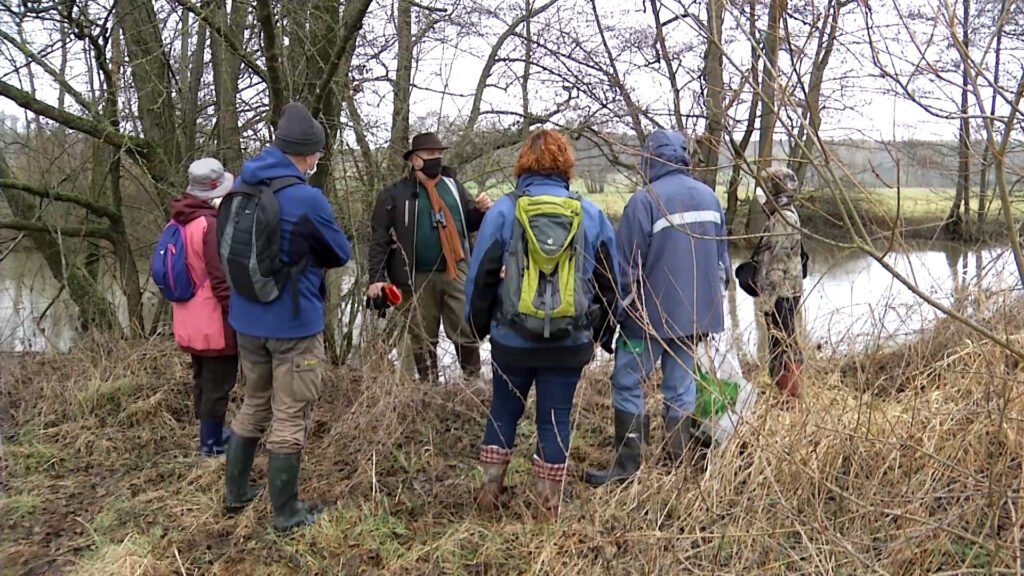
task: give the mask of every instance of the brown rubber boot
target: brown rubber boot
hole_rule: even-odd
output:
[[[540,509],[541,519],[546,522],[557,521],[560,512],[562,489],[566,476],[567,464],[551,464],[543,462],[535,455],[533,461],[533,469],[535,480],[535,495]]]
[[[483,446],[481,450],[480,458],[484,481],[475,499],[477,508],[487,512],[494,512],[501,507],[501,498],[506,492],[504,482],[508,466],[511,460],[513,452],[511,449],[505,449],[495,446]]]
[[[790,363],[785,365],[783,369],[776,379],[776,386],[782,393],[786,401],[790,403],[800,400],[801,390],[800,373],[802,370],[802,363]]]

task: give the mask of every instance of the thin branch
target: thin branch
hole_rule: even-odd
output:
[[[122,215],[108,206],[93,201],[74,193],[66,193],[53,189],[48,189],[26,182],[9,178],[0,178],[0,190],[9,188],[21,191],[35,197],[73,204],[83,208],[92,214],[106,218],[113,222],[122,220]]]
[[[266,69],[266,76],[270,97],[270,124],[276,126],[278,120],[286,98],[284,76],[280,59],[276,25],[274,18],[274,12],[271,0],[255,0],[256,15],[262,34],[262,40]]]
[[[213,16],[210,12],[201,8],[189,0],[174,0],[177,4],[197,17],[215,34],[223,41],[228,48],[234,54],[259,78],[268,83],[268,72],[240,45],[235,37],[219,22]]]
[[[492,70],[501,49],[504,44],[526,20],[537,16],[558,2],[558,0],[551,0],[529,11],[525,12],[513,21],[496,40],[491,50],[480,74],[469,117],[466,123],[467,130],[473,130],[479,118],[484,92]]]
[[[2,219],[0,223],[0,229],[5,229],[26,232],[41,232],[76,238],[83,238],[88,237],[102,239],[112,242],[114,236],[109,228],[100,226],[51,226],[41,222],[16,219]]]
[[[85,110],[94,116],[98,116],[98,111],[93,103],[73,87],[62,74],[47,62],[41,56],[28,46],[0,28],[0,38],[16,48],[27,58],[42,68],[67,93]]]
[[[153,147],[148,140],[119,132],[102,123],[57,108],[34,97],[30,93],[10,84],[0,80],[0,96],[8,99],[24,109],[47,118],[68,128],[91,136],[108,144],[125,150],[142,158],[148,158],[153,151]]]
[[[346,59],[346,55],[354,50],[357,37],[362,28],[365,17],[372,0],[355,0],[345,4],[342,22],[342,28],[339,33],[339,41],[327,64],[322,77],[319,82],[314,95],[310,111],[314,118],[319,116],[321,112],[332,82],[338,72],[341,63]],[[343,70],[342,73],[348,75],[349,70]],[[351,61],[351,56],[346,60]]]

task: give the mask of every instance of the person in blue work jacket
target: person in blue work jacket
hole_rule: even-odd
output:
[[[650,436],[650,420],[646,413],[643,388],[660,361],[662,369],[662,388],[668,456],[675,465],[683,460],[690,436],[690,418],[695,407],[694,350],[701,338],[724,330],[722,278],[728,283],[730,265],[725,221],[721,203],[712,189],[690,176],[691,162],[686,138],[678,132],[656,129],[644,143],[641,170],[647,184],[632,196],[625,208],[616,238],[622,267],[620,335],[616,343],[612,385],[616,453],[610,469],[586,471],[585,482],[595,486],[632,477],[640,468],[642,448]]]

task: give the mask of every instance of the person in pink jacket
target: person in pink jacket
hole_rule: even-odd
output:
[[[224,454],[224,446],[229,431],[224,425],[230,393],[235,384],[238,367],[237,347],[235,333],[227,322],[230,290],[220,259],[216,227],[217,209],[221,200],[232,188],[235,178],[214,158],[204,158],[191,163],[188,172],[188,185],[183,195],[171,201],[171,218],[185,228],[187,268],[196,288],[194,296],[189,301],[172,303],[173,328],[176,341],[180,348],[191,355],[195,412],[200,424],[200,453],[204,456],[218,456]]]

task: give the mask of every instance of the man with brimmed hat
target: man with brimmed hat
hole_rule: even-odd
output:
[[[326,294],[325,270],[344,266],[352,255],[348,239],[339,227],[325,194],[307,183],[322,156],[325,139],[324,129],[300,103],[290,103],[283,108],[273,143],[243,165],[238,185],[221,209],[223,227],[221,253],[227,255],[228,278],[233,279],[229,320],[237,332],[241,366],[245,381],[245,402],[232,423],[232,437],[227,449],[225,509],[237,513],[256,498],[260,490],[248,481],[259,439],[269,430],[265,444],[269,452],[268,477],[274,529],[286,531],[315,522],[322,507],[298,500],[298,483],[301,458],[312,424],[312,410],[321,393],[325,356],[323,332],[325,326],[324,305]],[[255,226],[250,230],[233,230],[231,222],[246,218],[252,223],[252,211],[242,214],[236,208],[246,192],[256,188],[261,203],[253,211],[263,213],[259,206],[269,201],[277,204],[279,217],[263,224],[279,236],[275,258],[290,271],[274,298],[252,299],[239,292],[253,266],[245,262],[232,264],[236,254],[246,254],[246,239],[266,234]]]
[[[444,151],[448,149],[435,133],[416,134],[403,157],[409,164],[409,174],[385,189],[378,196],[371,221],[372,237],[369,249],[369,296],[376,299],[389,281],[404,292],[401,312],[408,321],[406,335],[419,379],[436,382],[438,370],[437,347],[442,321],[446,333],[453,342],[463,375],[475,377],[480,371],[479,345],[466,324],[464,317],[465,302],[464,287],[470,253],[469,236],[478,230],[491,201],[487,194],[480,194],[474,201],[456,177],[454,170],[443,164]]]
[[[769,359],[769,371],[778,389],[789,399],[797,399],[801,396],[800,376],[803,360],[797,337],[796,318],[803,292],[803,274],[802,241],[799,216],[794,205],[799,189],[799,181],[792,171],[783,167],[770,167],[763,172],[760,179],[762,188],[767,191],[762,205],[768,218],[763,230],[761,239],[751,259],[756,270],[754,283],[758,293],[756,303],[759,313],[764,315],[768,331]]]
[[[228,314],[230,291],[219,256],[216,229],[217,207],[233,185],[235,179],[215,158],[201,158],[188,167],[188,183],[183,195],[170,202],[171,220],[183,227],[186,264],[195,289],[194,295],[185,302],[172,302],[172,320],[176,343],[191,356],[194,411],[200,426],[200,455],[205,456],[219,456],[224,454],[225,429],[224,424],[230,393],[236,382],[238,360],[235,334],[228,322]]]

